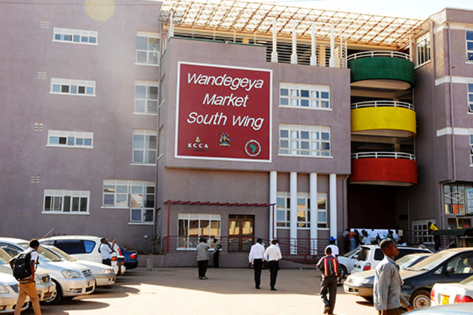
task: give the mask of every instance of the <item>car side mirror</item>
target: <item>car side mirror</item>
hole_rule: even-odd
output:
[[[455,270],[454,267],[447,267],[446,271],[445,272],[446,275],[453,274]]]
[[[354,259],[358,259],[358,255],[354,255],[353,257]]]

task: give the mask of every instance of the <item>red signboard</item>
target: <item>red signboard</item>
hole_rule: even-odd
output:
[[[247,68],[236,68],[225,66],[197,64],[180,62],[179,67],[177,110],[176,143],[176,157],[207,159],[271,162],[271,70]]]

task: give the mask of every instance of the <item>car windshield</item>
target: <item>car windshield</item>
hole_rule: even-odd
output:
[[[442,251],[428,257],[422,261],[416,264],[409,268],[407,269],[410,270],[418,271],[425,270],[430,270],[436,267],[443,262],[449,258],[457,254],[459,252],[447,251]]]
[[[415,255],[407,255],[403,257],[396,260],[396,265],[397,263],[401,270],[404,269],[408,268],[411,264],[418,260],[418,259],[423,258],[423,256]]]
[[[77,261],[78,260],[74,258],[65,252],[58,248],[54,246],[48,246],[50,247],[46,247],[56,254],[60,256],[64,259],[68,261],[73,262]]]
[[[467,278],[460,282],[460,284],[466,285],[469,286],[473,286],[473,276],[471,276]]]
[[[10,261],[12,257],[6,252],[2,249],[0,247],[0,265],[6,264]]]
[[[361,250],[360,249],[359,247],[357,248],[356,248],[349,252],[344,255],[344,257],[350,258],[348,257],[350,257],[357,252]]]
[[[40,245],[37,251],[40,256],[39,257],[40,263],[41,261],[48,262],[52,262],[50,261],[57,262],[58,262],[62,260],[61,257],[60,257],[48,250],[41,246]],[[30,246],[29,245],[28,243],[19,243],[20,246],[26,249]]]

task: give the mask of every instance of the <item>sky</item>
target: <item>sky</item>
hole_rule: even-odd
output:
[[[468,9],[473,10],[473,0],[396,0],[392,1],[380,0],[262,0],[266,2],[276,3],[285,5],[306,6],[316,8],[365,13],[386,15],[389,16],[397,16],[423,19],[433,14],[438,12],[446,7],[453,8]]]

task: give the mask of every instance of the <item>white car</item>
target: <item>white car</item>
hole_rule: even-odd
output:
[[[338,256],[338,259],[340,267],[341,277],[344,278],[348,275],[351,274],[358,257],[358,255],[361,251],[361,247],[360,246],[342,256]]]
[[[96,283],[96,287],[99,286],[106,286],[113,285],[116,280],[116,276],[114,271],[110,266],[95,262],[83,260],[79,260],[71,256],[60,249],[54,246],[46,245],[41,245],[45,248],[51,250],[55,254],[59,256],[63,259],[67,261],[74,262],[83,266],[90,269],[95,278]]]
[[[13,313],[18,297],[18,292],[19,288],[17,280],[11,275],[4,273],[0,273],[0,314]],[[29,297],[26,298],[25,303],[21,309],[23,311],[27,309],[29,305]]]
[[[73,263],[64,261],[58,256],[53,254],[49,251],[39,246],[38,252],[39,256],[39,263],[41,267],[49,273],[53,281],[56,285],[56,289],[53,295],[48,299],[42,302],[45,304],[56,304],[64,297],[73,297],[92,293],[95,289],[95,279],[92,274],[91,271]],[[15,256],[29,247],[29,242],[25,240],[12,238],[0,238],[0,248],[4,249],[10,256]]]
[[[45,270],[38,266],[35,273],[35,280],[37,291],[40,301],[44,301],[50,299],[56,290],[56,287],[49,274]],[[12,257],[6,252],[0,248],[0,274],[6,274],[12,276],[12,270],[9,263]],[[1,310],[2,305],[0,309]]]
[[[471,276],[458,283],[436,283],[433,287],[431,291],[431,305],[455,304],[459,303],[473,303],[473,281],[473,276]],[[472,304],[471,308],[473,311],[473,304]]]
[[[64,251],[73,257],[78,259],[102,263],[102,256],[99,250],[101,243],[101,237],[94,236],[72,235],[68,235],[64,236],[57,236],[46,238],[39,240],[41,244],[52,245]],[[120,255],[116,244],[115,251],[112,255],[112,267],[117,276],[123,275],[126,270],[124,263],[124,256]]]

